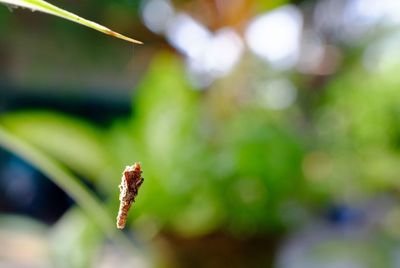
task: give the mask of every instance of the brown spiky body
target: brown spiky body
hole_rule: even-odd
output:
[[[139,163],[135,163],[135,164],[131,166],[127,166],[124,171],[121,179],[121,183],[119,186],[120,192],[119,201],[120,199],[120,204],[117,219],[117,228],[122,229],[124,228],[126,223],[128,212],[138,193],[138,190],[144,180],[141,175],[142,173],[141,167]]]

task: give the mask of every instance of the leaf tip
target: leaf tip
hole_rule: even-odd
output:
[[[122,39],[132,43],[138,44],[142,44],[144,43],[138,40],[134,39],[131,38],[118,33],[111,30],[109,30],[106,32],[109,36],[110,35],[114,37]]]

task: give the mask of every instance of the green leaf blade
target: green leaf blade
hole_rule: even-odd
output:
[[[129,42],[138,44],[142,44],[142,42],[123,35],[108,28],[95,22],[85,19],[75,14],[60,8],[45,1],[41,0],[0,0],[0,3],[3,3],[11,5],[30,9],[34,11],[38,11],[60,17],[74,22],[96,30],[108,35],[124,40]]]

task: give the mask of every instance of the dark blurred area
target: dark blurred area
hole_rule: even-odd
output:
[[[2,199],[0,206],[2,212],[7,213],[18,213],[32,216],[41,220],[47,223],[54,223],[70,205],[72,203],[60,188],[51,183],[42,175],[34,170],[30,166],[18,159],[2,151],[1,185],[0,192]],[[48,200],[54,201],[49,204]]]
[[[397,73],[400,66],[400,2],[396,0],[314,0],[308,1],[266,0],[143,0],[95,1],[87,0],[52,3],[145,43],[135,46],[62,19],[37,12],[0,6],[0,127],[33,147],[64,167],[93,194],[100,199],[105,210],[114,216],[118,207],[118,185],[123,168],[137,161],[142,162],[145,180],[129,218],[126,236],[142,251],[126,253],[104,236],[82,206],[70,197],[58,178],[48,176],[34,165],[34,159],[20,159],[15,152],[6,148],[0,149],[0,267],[275,267],[279,268],[348,267],[400,267],[400,211],[399,203],[400,159],[400,79]]]

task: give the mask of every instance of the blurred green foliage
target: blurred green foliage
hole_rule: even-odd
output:
[[[104,174],[104,168],[100,171],[98,167],[107,167],[108,157],[103,145],[103,136],[98,130],[84,122],[64,116],[60,114],[41,112],[31,112],[29,113],[15,113],[4,118],[1,122],[15,134],[25,139],[51,156],[59,160],[72,169],[79,171],[79,173],[87,178],[95,180]]]
[[[327,191],[332,192],[340,196],[352,199],[357,198],[364,198],[385,190],[396,190],[399,185],[398,181],[400,154],[399,146],[400,134],[400,119],[399,115],[400,92],[398,87],[400,80],[396,72],[398,65],[392,66],[383,72],[378,70],[366,70],[364,66],[355,64],[331,83],[326,90],[324,105],[314,113],[320,145],[328,154],[328,160],[331,164],[331,171],[325,180],[321,181],[325,186]]]
[[[184,79],[184,71],[179,61],[170,55],[161,55],[154,63],[139,89],[139,95],[135,100],[135,115],[130,124],[130,131],[119,131],[120,135],[133,135],[132,140],[137,142],[132,147],[138,151],[138,157],[147,169],[146,189],[138,206],[143,206],[143,214],[156,215],[159,220],[176,230],[191,234],[202,234],[229,226],[230,231],[253,232],[264,230],[279,223],[279,207],[286,198],[295,198],[295,190],[301,180],[300,164],[302,152],[300,144],[293,135],[278,122],[268,122],[268,111],[248,107],[234,107],[229,114],[219,117],[215,114],[216,107],[208,104],[221,105],[209,100],[215,96],[193,91]],[[124,161],[129,161],[130,153],[124,149]]]
[[[101,130],[82,121],[58,114],[47,112],[33,112],[3,115],[2,122],[6,127],[85,177],[91,180],[104,195],[109,196],[110,208],[116,211],[119,179],[124,166],[140,160],[144,168],[145,183],[132,213],[139,222],[151,222],[160,229],[172,230],[183,235],[200,235],[219,230],[226,230],[238,234],[251,234],[283,227],[290,223],[286,209],[292,203],[302,207],[321,194],[347,200],[355,200],[383,190],[397,189],[398,185],[396,178],[399,156],[399,94],[396,86],[399,82],[394,75],[369,74],[362,66],[355,65],[329,84],[322,98],[316,105],[311,119],[316,128],[304,129],[293,123],[290,116],[280,116],[268,109],[233,101],[223,87],[214,89],[213,93],[193,90],[185,78],[185,72],[181,62],[175,55],[161,53],[153,62],[147,74],[143,79],[133,99],[133,113],[130,119],[118,119],[109,129]],[[302,107],[296,107],[296,113],[302,111]],[[290,114],[292,111],[277,112]],[[215,101],[222,96],[226,99]],[[316,138],[301,138],[307,136]]]
[[[151,54],[151,62],[132,97],[132,114],[127,118],[116,118],[108,128],[100,128],[81,119],[49,111],[28,111],[4,114],[0,118],[0,123],[10,131],[68,167],[75,173],[89,181],[104,199],[109,212],[116,215],[118,206],[118,186],[123,168],[137,161],[142,163],[145,181],[129,216],[129,227],[145,239],[151,239],[160,232],[172,233],[186,237],[198,237],[220,232],[239,237],[280,232],[303,223],[308,214],[314,215],[328,203],[355,203],[389,192],[398,193],[400,168],[400,78],[397,74],[398,63],[378,66],[374,69],[362,64],[362,52],[342,49],[343,56],[349,55],[333,73],[320,75],[317,67],[314,74],[299,74],[294,71],[280,72],[268,67],[257,58],[247,54],[233,73],[215,82],[206,90],[195,89],[188,80],[183,59],[175,54],[163,51]],[[79,255],[83,252],[90,256],[101,239],[100,233],[81,212],[72,208],[54,228],[54,237],[80,246],[65,253],[66,247],[54,247],[55,254],[65,259],[68,254],[76,256],[68,265],[84,268],[90,261]],[[289,79],[297,86],[297,101],[292,105],[276,111],[265,105],[257,88],[265,86],[267,81]],[[139,6],[133,1],[100,1],[111,17],[123,13],[119,21],[121,25],[127,24],[131,8],[136,10]],[[316,248],[317,254],[322,256],[333,250],[346,253],[347,247],[335,242]],[[268,10],[289,1],[258,1],[257,11]],[[385,263],[384,253],[376,252],[377,263]],[[358,255],[364,260],[364,253],[373,251],[367,245]],[[399,219],[397,211],[391,224],[395,226]],[[56,237],[75,232],[76,236]],[[0,22],[9,17],[0,14]],[[92,42],[85,42],[93,51]],[[318,87],[318,80],[326,80]],[[108,57],[116,57],[111,52]],[[68,228],[78,226],[78,230]]]
[[[110,196],[113,207],[117,207],[117,187],[120,172],[124,166],[136,161],[142,161],[146,180],[137,202],[134,215],[155,221],[160,228],[169,228],[187,235],[208,233],[225,227],[234,232],[253,233],[284,225],[285,203],[300,202],[306,191],[349,198],[361,197],[372,192],[399,187],[397,181],[399,153],[400,129],[398,78],[394,71],[372,75],[361,66],[355,65],[339,76],[328,85],[322,104],[318,104],[312,117],[315,129],[300,129],[285,116],[276,116],[275,112],[252,105],[242,105],[233,101],[223,88],[215,88],[213,93],[196,91],[187,82],[182,64],[177,57],[169,54],[160,54],[153,62],[151,67],[138,88],[133,101],[133,113],[131,119],[118,119],[108,130],[100,130],[84,122],[58,114],[42,112],[2,115],[2,123],[15,133],[37,146],[75,171],[93,181],[100,191]],[[304,133],[316,139],[303,139]],[[221,101],[214,100],[223,96]]]
[[[175,55],[161,54],[154,61],[148,73],[138,88],[138,94],[134,98],[132,119],[118,119],[109,130],[102,131],[80,121],[57,114],[44,112],[11,114],[2,116],[2,122],[6,127],[80,174],[92,180],[101,192],[109,196],[115,210],[117,206],[117,188],[122,168],[136,161],[141,161],[144,168],[145,184],[134,207],[135,216],[156,222],[158,228],[167,228],[186,235],[199,235],[227,228],[232,232],[253,234],[282,226],[282,208],[286,201],[295,201],[300,195],[303,182],[301,168],[301,163],[304,152],[303,145],[286,123],[271,119],[271,112],[265,109],[229,104],[233,107],[225,107],[229,112],[222,115],[216,114],[220,108],[215,95],[193,90],[187,82],[182,64]]]

